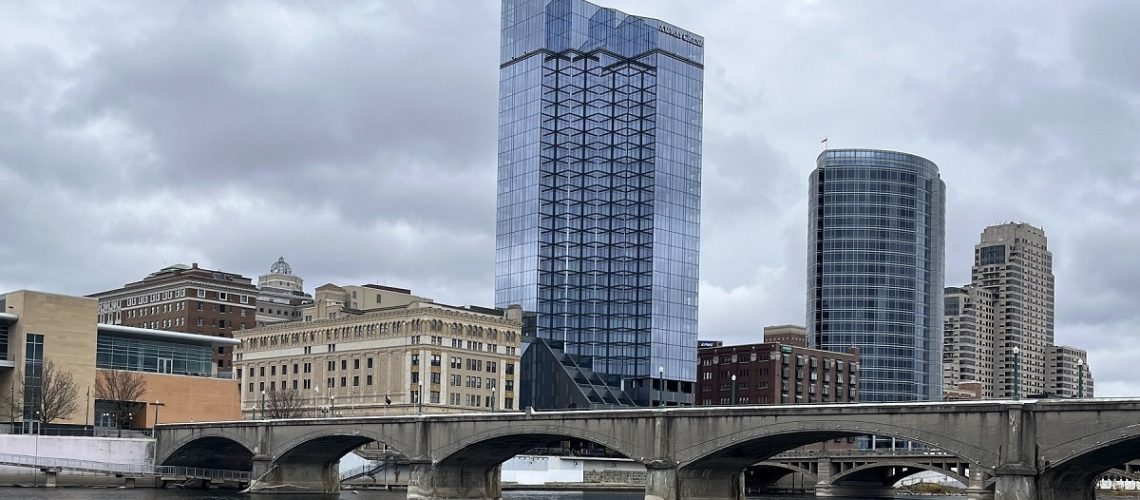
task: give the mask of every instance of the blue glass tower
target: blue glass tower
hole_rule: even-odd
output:
[[[531,313],[525,332],[557,357],[528,364],[524,351],[522,402],[538,407],[625,404],[691,404],[696,360],[703,62],[703,38],[662,21],[629,15],[580,0],[503,0],[502,17],[496,264],[496,303],[500,306],[518,304]],[[566,374],[546,373],[527,377],[527,365],[543,370],[551,361],[569,367]],[[541,399],[558,393],[556,400]]]
[[[861,401],[878,402],[941,400],[942,381],[945,187],[934,162],[909,154],[882,150],[840,149],[824,151],[817,159],[817,167],[810,176],[807,324],[809,342],[822,349],[844,351],[854,345],[861,350]]]

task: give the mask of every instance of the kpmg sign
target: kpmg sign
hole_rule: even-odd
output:
[[[673,27],[666,24],[661,24],[659,30],[664,33],[699,47],[703,47],[703,40],[696,36]]]

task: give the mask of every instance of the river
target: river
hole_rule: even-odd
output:
[[[287,500],[291,499],[342,500],[404,500],[407,496],[401,491],[352,490],[330,495],[306,495],[288,494],[284,495],[244,494],[227,491],[133,489],[103,488],[60,488],[54,489],[0,488],[0,499],[55,500],[237,500]],[[635,492],[508,491],[504,491],[504,500],[644,500],[643,494]],[[781,496],[749,497],[750,500],[795,500],[814,499],[814,496],[789,495]],[[965,500],[964,496],[936,497],[941,500]],[[929,500],[933,497],[895,497],[899,499],[916,499]],[[845,500],[833,496],[831,500]],[[866,500],[862,499],[845,499],[850,500]]]
[[[300,499],[335,500],[405,500],[404,492],[356,490],[327,495],[272,495],[258,494],[250,495],[224,491],[135,489],[101,488],[60,488],[56,489],[0,488],[0,499],[55,500],[237,500],[277,500]],[[557,492],[505,491],[503,500],[643,500],[643,494],[632,492]],[[803,500],[816,498],[810,495],[749,497],[749,500]],[[935,498],[942,500],[964,500],[966,496],[942,496],[938,497],[922,496],[900,496],[895,499],[928,500]],[[1100,497],[1101,498],[1119,500],[1126,497]],[[867,500],[853,498],[848,500]],[[834,497],[833,500],[845,500]]]

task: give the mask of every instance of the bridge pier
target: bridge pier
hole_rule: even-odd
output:
[[[407,496],[408,500],[473,500],[477,499],[498,500],[502,498],[501,487],[501,465],[489,467],[433,464],[429,462],[412,462],[408,483]]]
[[[60,468],[52,467],[40,469],[45,475],[45,488],[53,488],[57,487],[58,474],[61,470]]]
[[[694,469],[690,468],[681,470],[677,474],[677,488],[679,495],[679,500],[745,500],[743,469],[738,470],[712,469],[714,468]]]
[[[1036,471],[1032,470],[1024,470],[1026,471],[1007,472],[1003,472],[996,474],[996,478],[994,496],[994,500],[1043,500],[1038,495],[1038,486],[1037,482]]]
[[[985,472],[971,465],[968,484],[966,490],[967,500],[994,500],[994,492],[986,487],[987,477]]]
[[[663,465],[655,463],[650,463],[646,465],[647,471],[645,494],[644,496],[645,500],[675,500],[678,498],[677,479],[677,471],[675,467],[671,465]]]
[[[338,462],[326,463],[306,463],[296,462],[274,463],[266,457],[255,457],[253,464],[253,473],[248,491],[253,493],[260,492],[285,493],[335,493],[340,491],[339,471]]]

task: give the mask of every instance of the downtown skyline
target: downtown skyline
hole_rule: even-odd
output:
[[[4,42],[0,66],[18,77],[5,83],[0,114],[7,141],[0,144],[0,188],[9,234],[0,247],[0,290],[25,288],[81,294],[93,293],[170,264],[192,262],[252,276],[282,254],[310,284],[372,282],[408,287],[450,303],[493,304],[495,135],[499,2],[467,4],[401,5],[328,13],[244,3],[198,18],[178,5],[63,15],[3,7],[0,24],[13,37]],[[1132,35],[1114,22],[1136,14],[1135,5],[1107,4],[1089,8],[1056,4],[1030,12],[1024,5],[923,7],[877,4],[858,9],[838,3],[727,5],[705,9],[677,3],[615,0],[606,6],[670,21],[707,36],[700,323],[702,336],[741,343],[759,339],[761,325],[803,321],[807,178],[825,135],[832,147],[895,148],[937,161],[947,185],[946,283],[966,283],[977,233],[987,225],[1023,220],[1048,230],[1057,278],[1057,342],[1089,349],[1099,396],[1140,394],[1128,371],[1140,331],[1132,280],[1140,271],[1128,258],[1140,251],[1140,236],[1126,222],[1139,209],[1135,146],[1124,140],[1140,122],[1135,102],[1140,75],[1110,61]],[[131,35],[104,34],[91,27],[121,19]],[[907,43],[872,32],[894,27],[904,18]],[[836,38],[835,30],[862,23],[873,28]]]

